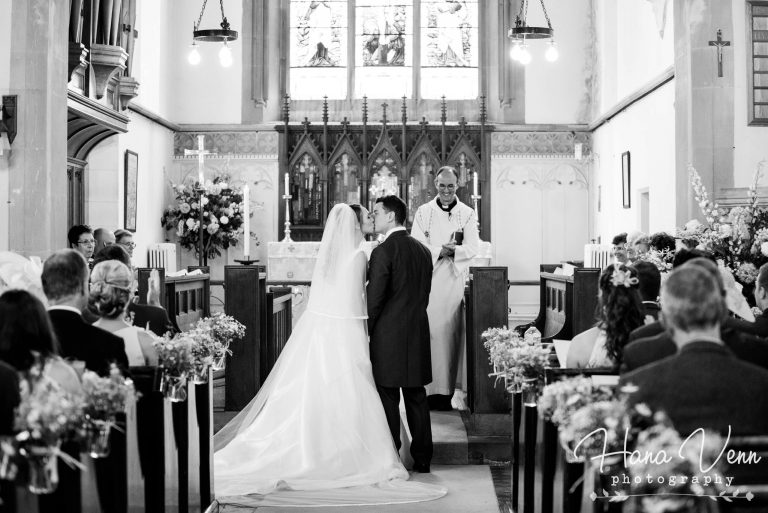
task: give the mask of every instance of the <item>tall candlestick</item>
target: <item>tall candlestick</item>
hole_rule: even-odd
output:
[[[289,175],[287,171],[284,176],[284,183],[285,195],[290,194],[289,187]]]
[[[479,188],[478,179],[478,173],[476,170],[473,174],[473,194],[474,196],[478,196],[478,186]]]
[[[244,260],[248,260],[250,252],[250,195],[247,183],[243,188],[243,217],[244,243],[243,252]]]

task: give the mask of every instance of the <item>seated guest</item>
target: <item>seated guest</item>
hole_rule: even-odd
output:
[[[157,365],[157,354],[152,344],[153,339],[144,329],[133,326],[125,321],[126,310],[133,292],[133,278],[130,269],[122,263],[116,260],[108,260],[95,265],[91,275],[91,284],[89,302],[89,309],[97,313],[102,318],[93,325],[104,329],[122,338],[125,344],[125,350],[130,366]]]
[[[86,225],[76,225],[69,229],[67,237],[71,248],[74,249],[83,255],[90,266],[92,266],[92,258],[95,250],[96,242],[92,231],[90,227]]]
[[[650,235],[649,245],[651,250],[662,251],[666,251],[670,253],[674,253],[676,248],[676,239],[671,235],[664,232],[658,232]]]
[[[0,436],[8,436],[14,434],[15,411],[20,402],[20,398],[17,372],[14,368],[0,360]]]
[[[612,254],[614,263],[626,264],[628,260],[627,249],[627,233],[623,232],[615,236],[612,241]]]
[[[639,282],[634,267],[618,264],[608,266],[601,274],[599,281],[598,306],[599,320],[596,326],[574,337],[569,347],[566,364],[570,368],[599,367],[616,367],[622,360],[623,351],[631,331],[643,323],[643,314],[640,296],[637,290]]]
[[[94,230],[93,235],[96,242],[94,253],[95,255],[102,249],[111,245],[115,244],[115,237],[113,233],[109,230],[104,228],[98,228]]]
[[[114,232],[115,239],[116,243],[124,248],[128,254],[131,259],[133,256],[133,251],[135,247],[135,243],[133,241],[133,233],[127,230],[119,229]]]
[[[768,369],[768,343],[757,336],[745,333],[741,326],[746,322],[726,316],[721,329],[721,338],[737,357]],[[630,342],[625,349],[621,372],[625,373],[640,367],[654,362],[676,353],[677,348],[671,336],[666,330],[662,333]],[[690,266],[697,267],[709,273],[718,285],[718,291],[725,300],[726,294],[718,265],[708,258],[696,258],[689,261],[678,269]]]
[[[768,264],[763,264],[759,270],[758,276],[755,282],[754,296],[757,307],[763,312],[759,315],[757,315],[754,322],[750,324],[746,324],[744,328],[745,331],[759,336],[764,338],[768,337]]]
[[[133,297],[128,306],[127,315],[131,320],[132,324],[139,327],[146,328],[160,337],[169,331],[174,332],[176,331],[165,309],[159,303],[159,276],[156,270],[151,272],[149,283],[149,291],[146,304],[140,304],[136,302],[137,297]],[[127,253],[120,245],[114,245],[105,248],[96,255],[94,259],[95,264],[108,260],[117,260],[130,268],[131,262]],[[89,315],[94,316],[93,323],[100,318],[95,313],[91,313],[90,309],[86,309]]]
[[[638,388],[630,396],[630,403],[645,403],[654,411],[665,411],[678,431],[685,437],[698,428],[711,429],[725,434],[730,427],[736,435],[768,435],[768,393],[768,371],[736,358],[732,351],[726,347],[720,338],[721,322],[726,313],[724,299],[713,276],[697,266],[686,265],[672,273],[663,286],[661,300],[663,314],[678,349],[677,354],[629,373],[621,377],[620,386],[632,384]]]
[[[84,361],[87,368],[103,375],[109,374],[110,363],[115,363],[121,368],[126,368],[128,363],[122,339],[104,330],[87,324],[80,313],[87,303],[89,274],[87,263],[80,253],[72,250],[62,250],[56,252],[44,262],[42,276],[43,289],[50,305],[48,313],[61,349],[61,355],[66,358]]]
[[[658,303],[661,281],[661,275],[656,265],[646,261],[637,261],[633,265],[637,272],[639,283],[638,290],[641,297],[646,323],[657,321],[660,308]]]
[[[633,260],[647,253],[650,248],[650,238],[645,234],[641,232],[635,232],[630,236],[628,236],[628,248],[630,259]]]
[[[71,393],[78,393],[82,391],[78,375],[74,369],[58,355],[58,345],[49,319],[44,306],[36,297],[24,290],[10,290],[0,295],[0,360],[11,366],[21,373],[26,375],[33,366],[41,368],[44,375],[60,385],[65,390]]]

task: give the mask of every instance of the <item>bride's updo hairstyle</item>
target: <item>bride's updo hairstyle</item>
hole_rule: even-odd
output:
[[[598,326],[606,332],[606,347],[607,353],[617,364],[622,362],[623,348],[628,344],[630,332],[642,325],[644,320],[642,301],[638,291],[639,285],[638,274],[634,267],[622,264],[611,264],[602,273],[599,280],[599,319]]]
[[[91,281],[89,301],[89,309],[101,317],[109,319],[114,319],[123,314],[125,309],[130,302],[133,282],[133,276],[131,270],[124,264],[116,260],[108,260],[96,264],[91,273]]]
[[[363,222],[363,213],[362,206],[359,204],[350,204],[349,206],[354,212],[357,218],[358,223],[362,230]]]

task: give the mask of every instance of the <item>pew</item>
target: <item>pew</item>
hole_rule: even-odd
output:
[[[206,273],[199,275],[172,277],[165,276],[165,271],[161,268],[157,268],[160,278],[160,304],[165,308],[174,327],[178,331],[187,331],[200,319],[210,315],[210,275]],[[150,274],[153,268],[138,268],[138,285],[139,303],[146,304],[146,295],[149,289],[148,284]],[[189,272],[198,268],[194,266],[189,266]],[[204,271],[208,268],[199,268]]]
[[[727,495],[732,495],[737,488],[742,497],[751,492],[754,497],[751,501],[740,500],[729,503],[724,503],[721,508],[723,513],[754,513],[768,511],[768,436],[756,436],[748,437],[732,437],[727,448],[747,454],[751,452],[757,457],[749,463],[745,462],[737,463],[729,466],[723,474],[734,477],[732,485],[727,491]]]
[[[542,335],[542,339],[561,339],[570,340],[576,335],[592,327],[595,322],[595,310],[597,306],[598,283],[601,270],[597,268],[589,268],[579,267],[575,268],[573,276],[554,274],[557,264],[541,264],[540,269],[540,308],[538,316],[531,325],[535,326]]]

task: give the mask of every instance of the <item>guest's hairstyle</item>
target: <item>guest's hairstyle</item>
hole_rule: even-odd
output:
[[[394,212],[395,216],[395,220],[398,225],[404,225],[406,220],[407,206],[405,202],[400,198],[393,195],[380,197],[376,201],[376,203],[381,203],[385,211],[390,212]]]
[[[104,261],[113,260],[119,261],[121,262],[130,268],[131,262],[130,258],[126,250],[120,245],[115,244],[104,247],[94,255],[93,262],[94,265]]]
[[[68,241],[72,247],[77,245],[81,235],[85,233],[93,234],[92,229],[87,225],[73,225],[69,230],[67,235]]]
[[[133,279],[131,270],[124,264],[116,260],[107,260],[94,266],[91,276],[91,286],[88,306],[91,311],[103,318],[114,319],[123,314],[131,298]]]
[[[638,283],[637,272],[634,267],[622,264],[611,265],[604,269],[599,280],[599,288],[601,293],[599,297],[599,319],[598,326],[606,332],[606,346],[607,354],[617,363],[621,363],[623,355],[623,349],[629,341],[629,334],[644,323],[644,317],[642,304],[638,290]],[[623,284],[614,285],[614,270],[629,274],[629,280],[636,282],[628,287]]]
[[[435,179],[437,179],[441,174],[445,172],[449,172],[453,174],[458,182],[459,178],[458,172],[456,170],[453,166],[444,166],[440,167],[435,175]]]
[[[764,290],[768,290],[768,263],[761,265],[759,270],[757,279],[756,280],[757,284]]]
[[[612,245],[617,246],[615,245],[626,244],[627,242],[627,234],[628,233],[624,232],[613,237],[612,241]]]
[[[645,261],[639,261],[632,264],[637,272],[637,276],[639,280],[638,290],[643,301],[656,301],[660,293],[661,277],[659,269],[652,263]]]
[[[93,232],[94,238],[98,239],[105,233],[111,233],[108,229],[99,227],[101,228],[96,228]]]
[[[674,252],[676,247],[675,238],[671,235],[667,233],[663,232],[658,232],[650,235],[650,248],[655,250],[662,251],[666,249],[670,252]]]
[[[627,236],[627,242],[630,246],[635,245],[642,241],[644,239],[648,239],[648,236],[644,233],[640,231],[632,231]]]
[[[48,315],[42,302],[30,293],[24,290],[10,290],[0,295],[0,359],[12,366],[19,372],[27,372],[36,361],[36,352],[42,360],[58,353],[58,345]]]
[[[714,256],[710,253],[699,249],[686,249],[682,248],[676,252],[672,264],[674,270],[678,267],[695,258],[703,258],[708,259],[715,263],[716,263]]]
[[[710,274],[715,281],[722,296],[726,295],[725,287],[718,264],[712,259],[704,257],[697,257],[687,261],[681,268],[692,266],[701,269]]]
[[[85,293],[84,285],[87,281],[89,271],[87,262],[82,254],[72,249],[58,250],[50,256],[44,263],[41,278],[44,293],[49,301],[55,301],[60,299]]]
[[[129,237],[133,237],[133,233],[127,230],[121,229],[117,229],[114,233],[116,243],[120,243],[122,238],[127,236]]]
[[[633,241],[633,244],[636,246],[642,244],[644,244],[650,248],[650,237],[646,235],[642,235]]]
[[[685,332],[689,332],[698,329],[710,329],[719,325],[726,313],[725,303],[722,295],[717,293],[717,284],[711,273],[694,265],[686,265],[678,269],[674,270],[666,280],[661,292],[662,310],[665,321],[672,327]]]
[[[359,204],[350,204],[349,206],[354,212],[357,218],[359,224],[362,228],[363,220],[363,215],[362,206]]]

